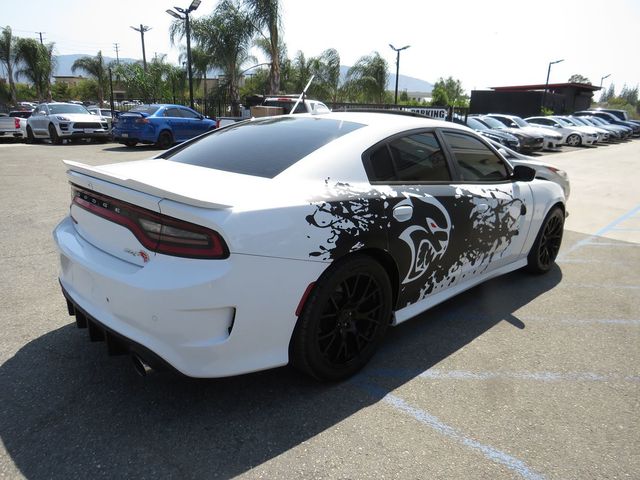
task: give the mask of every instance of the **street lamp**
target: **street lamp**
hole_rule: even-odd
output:
[[[400,55],[400,51],[404,50],[410,47],[410,45],[405,46],[400,48],[396,48],[391,44],[388,45],[397,53],[396,68],[396,72],[395,93],[395,99],[394,104],[397,105],[398,95],[398,87],[399,67]]]
[[[564,59],[560,59],[555,61],[549,62],[547,75],[544,92],[543,94],[542,105],[541,107],[544,108],[545,106],[546,97],[548,88],[549,80],[551,65],[559,63],[564,61]]]
[[[193,90],[192,61],[191,58],[190,29],[189,13],[196,10],[199,6],[202,0],[193,0],[190,6],[186,9],[174,7],[175,10],[167,9],[166,12],[173,17],[185,21],[185,25],[187,41],[187,54],[188,76],[189,83],[190,103],[191,108],[194,109]],[[180,15],[181,12],[184,16]]]
[[[131,26],[130,28],[134,29],[136,31],[140,32],[141,36],[142,47],[143,59],[143,68],[145,72],[147,71],[147,67],[145,49],[144,37],[144,33],[150,30],[152,28],[147,26],[140,24],[140,28],[138,28]]]
[[[602,77],[601,76],[600,88],[602,88],[603,82],[603,80],[611,76],[611,74],[608,74],[606,75]]]

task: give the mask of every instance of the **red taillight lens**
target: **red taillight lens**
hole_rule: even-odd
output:
[[[205,227],[164,215],[76,186],[72,184],[73,204],[124,227],[131,231],[144,247],[152,251],[169,255],[182,257],[208,259],[221,259],[229,257],[229,252],[225,242],[218,233]]]
[[[20,127],[20,121],[18,117],[15,117],[14,120],[14,127],[17,129],[21,128]]]

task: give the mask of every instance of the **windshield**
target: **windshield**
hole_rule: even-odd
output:
[[[554,120],[562,126],[566,126],[565,127],[575,125],[564,119],[556,117],[553,117],[553,121]]]
[[[561,120],[567,124],[573,126],[584,126],[585,124],[575,119],[564,117],[566,118],[558,119],[559,122]]]
[[[473,129],[478,130],[487,130],[488,128],[487,126],[478,120],[474,118],[468,118],[467,121],[467,126],[468,126]]]
[[[510,117],[515,123],[521,127],[528,127],[529,125],[528,123],[519,117]]]
[[[592,126],[597,125],[596,123],[591,121],[591,120],[584,117],[571,117],[571,121],[575,122],[578,124],[583,124],[588,126]]]
[[[493,118],[489,117],[482,117],[481,120],[491,128],[496,129],[505,129],[506,127],[503,123]]]
[[[359,123],[322,118],[314,118],[294,116],[281,116],[243,122],[221,129],[199,139],[185,148],[161,157],[177,162],[230,172],[269,178],[274,177],[316,150],[340,137],[364,126]]]
[[[72,114],[89,114],[88,110],[84,106],[80,105],[72,104],[48,104],[48,109],[49,107],[50,114],[63,114],[67,113]]]
[[[588,120],[594,123],[601,125],[607,125],[610,123],[603,119],[602,119],[599,117],[590,117]]]

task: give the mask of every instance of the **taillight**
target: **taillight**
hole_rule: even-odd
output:
[[[129,229],[142,245],[149,250],[164,254],[182,257],[208,259],[221,259],[229,257],[229,252],[225,242],[217,232],[202,226],[157,213],[77,186],[72,184],[72,203],[105,219]]]
[[[15,117],[14,120],[14,126],[16,129],[20,129],[20,121],[18,117]]]

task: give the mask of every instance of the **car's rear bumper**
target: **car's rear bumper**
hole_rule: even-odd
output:
[[[224,260],[196,260],[151,253],[143,266],[124,261],[97,248],[85,240],[76,230],[69,216],[54,229],[54,239],[60,252],[61,267],[59,281],[78,321],[78,311],[95,334],[119,340],[110,342],[138,354],[149,364],[158,363],[146,350],[181,373],[194,377],[223,377],[285,365],[288,361],[289,342],[297,319],[295,311],[308,284],[314,281],[326,267],[325,263],[235,254]]]

